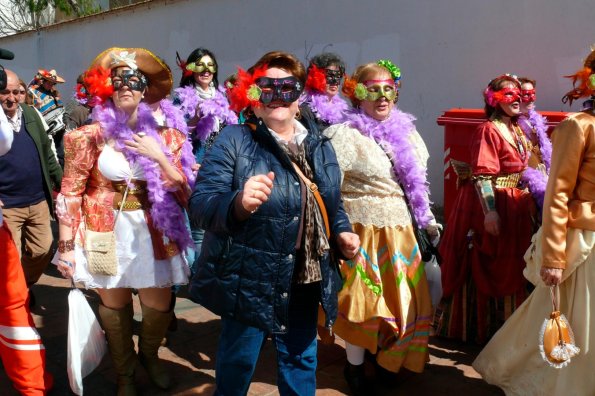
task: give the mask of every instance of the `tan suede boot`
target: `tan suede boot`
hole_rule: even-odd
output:
[[[135,384],[134,375],[137,359],[134,348],[134,343],[132,338],[133,316],[133,307],[131,302],[125,307],[119,310],[111,309],[99,304],[99,315],[107,338],[109,350],[113,361],[115,370],[118,376],[117,381],[118,387],[117,396],[137,396]]]
[[[139,336],[139,361],[147,371],[151,379],[156,386],[162,389],[168,389],[171,382],[169,375],[163,366],[158,356],[158,350],[165,335],[168,327],[171,321],[173,310],[166,312],[161,312],[146,306],[141,301],[141,306],[143,315],[140,335]]]

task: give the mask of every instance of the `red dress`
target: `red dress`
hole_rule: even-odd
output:
[[[494,333],[501,324],[522,302],[526,296],[526,281],[522,273],[525,266],[524,255],[529,246],[533,232],[534,202],[530,193],[517,187],[494,188],[496,208],[500,218],[500,235],[496,237],[485,232],[483,210],[473,182],[467,181],[460,188],[439,250],[444,260],[441,267],[444,297],[438,333],[453,338],[483,342]],[[527,166],[527,148],[522,140],[506,140],[492,121],[486,121],[477,128],[471,146],[472,174],[497,177],[522,172]]]

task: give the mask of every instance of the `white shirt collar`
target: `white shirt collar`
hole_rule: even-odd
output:
[[[278,133],[273,130],[269,128],[268,129],[272,135],[277,141],[277,142],[281,144],[288,145],[292,143],[298,146],[302,144],[306,137],[307,137],[308,131],[299,121],[294,119],[293,122],[294,130],[294,134],[290,142],[282,138]]]
[[[16,133],[20,132],[21,127],[22,123],[22,109],[19,104],[18,106],[17,104],[17,110],[14,116],[12,117],[7,117],[9,123],[12,127],[13,131]]]

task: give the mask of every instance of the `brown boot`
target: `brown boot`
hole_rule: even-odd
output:
[[[107,338],[109,350],[111,355],[118,378],[117,382],[118,386],[117,396],[136,396],[137,394],[134,382],[134,375],[137,359],[134,348],[134,343],[132,338],[133,316],[133,307],[131,302],[125,307],[119,310],[111,309],[99,304],[99,315]]]
[[[168,389],[170,385],[170,376],[162,365],[158,355],[158,350],[165,335],[171,320],[173,311],[165,312],[161,312],[146,306],[141,302],[141,306],[143,315],[140,335],[139,336],[139,361],[147,371],[151,379],[156,386],[162,389]]]

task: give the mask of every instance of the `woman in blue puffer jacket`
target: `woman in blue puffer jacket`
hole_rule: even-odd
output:
[[[216,395],[243,395],[247,393],[262,343],[268,334],[272,334],[277,350],[279,390],[281,394],[315,395],[316,335],[318,305],[322,304],[328,328],[334,322],[337,312],[337,291],[342,286],[337,267],[331,263],[329,253],[332,246],[344,258],[352,258],[359,250],[359,238],[352,230],[340,198],[341,174],[332,146],[309,121],[298,122],[298,98],[303,89],[306,75],[304,67],[293,55],[282,52],[272,52],[265,55],[248,71],[239,70],[236,84],[229,94],[232,109],[253,112],[246,124],[226,127],[204,159],[190,203],[191,218],[207,231],[196,274],[189,289],[193,300],[222,316],[222,329],[216,361]]]

